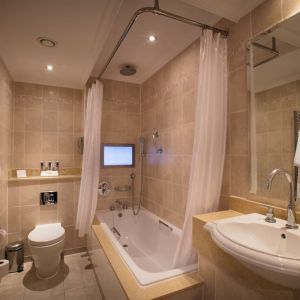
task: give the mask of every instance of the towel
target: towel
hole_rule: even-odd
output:
[[[300,129],[298,132],[298,136],[296,150],[294,160],[294,166],[298,168],[298,170],[297,175],[298,173],[297,180],[296,198],[299,199],[300,199],[300,166]]]

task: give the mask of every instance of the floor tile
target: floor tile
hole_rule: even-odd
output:
[[[48,279],[40,279],[36,276],[35,269],[31,262],[26,262],[24,265],[25,267],[23,272],[9,274],[3,278],[0,284],[0,300],[59,300],[70,299],[74,300],[78,299],[83,300],[100,300],[102,299],[92,267],[87,253],[79,253],[66,256],[62,262],[60,272],[55,277]]]

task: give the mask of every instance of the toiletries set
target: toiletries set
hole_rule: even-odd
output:
[[[41,174],[39,175],[44,177],[48,176],[57,176],[59,175],[58,170],[59,172],[59,161],[41,161],[40,166]]]

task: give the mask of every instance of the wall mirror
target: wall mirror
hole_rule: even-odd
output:
[[[284,168],[294,176],[295,182],[297,179],[297,171],[293,165],[297,136],[300,126],[300,13],[288,19],[248,42],[249,55],[248,76],[248,87],[251,93],[251,114],[250,118],[251,138],[251,184],[250,193],[266,197],[280,199],[288,199],[289,195],[289,187],[284,178],[280,177],[275,178],[272,186],[272,190],[268,191],[266,187],[266,179],[269,172],[276,168]]]

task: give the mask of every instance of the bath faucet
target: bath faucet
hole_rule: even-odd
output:
[[[128,208],[127,202],[125,201],[123,202],[119,200],[116,200],[115,202],[117,207],[118,207],[119,210],[126,209]]]
[[[295,209],[295,203],[294,203],[296,200],[294,196],[294,188],[293,179],[291,175],[285,170],[281,168],[277,168],[279,169],[275,169],[271,172],[269,174],[267,178],[267,189],[271,191],[272,183],[272,182],[275,176],[279,174],[284,174],[290,186],[290,192],[289,201],[287,209],[287,221],[286,228],[293,229],[297,229],[298,225],[296,224]]]

